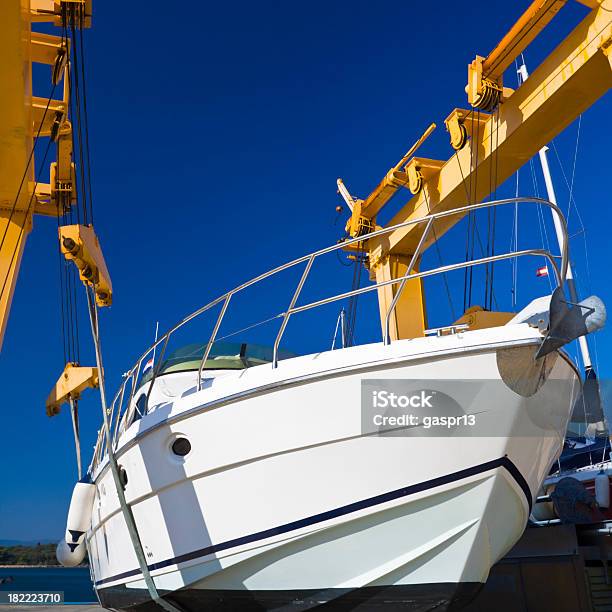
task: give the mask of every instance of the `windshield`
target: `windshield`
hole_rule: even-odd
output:
[[[216,342],[212,346],[204,366],[203,370],[239,370],[272,362],[273,356],[273,348],[254,344],[240,343]],[[191,344],[180,348],[170,354],[161,364],[158,375],[181,372],[198,370],[206,348],[206,344]],[[287,351],[278,350],[278,360],[280,360],[297,356]],[[152,366],[143,376],[142,383],[146,382],[151,379],[153,372]]]

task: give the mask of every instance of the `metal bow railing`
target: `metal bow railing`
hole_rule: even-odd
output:
[[[524,256],[541,256],[547,259],[554,272],[557,286],[563,285],[568,266],[568,238],[567,223],[561,210],[553,203],[544,199],[527,197],[529,198],[511,198],[474,204],[417,218],[324,248],[277,267],[238,286],[198,309],[181,320],[149,347],[126,374],[124,380],[116,394],[109,410],[113,427],[113,444],[117,446],[119,435],[126,430],[134,410],[133,402],[143,363],[161,345],[160,351],[147,392],[147,405],[159,373],[170,337],[178,330],[196,318],[218,305],[222,305],[200,362],[197,378],[197,391],[202,389],[202,374],[231,300],[233,296],[256,284],[293,267],[306,264],[286,310],[273,317],[282,319],[273,346],[272,369],[277,367],[280,344],[291,316],[334,302],[373,291],[385,286],[399,284],[398,288],[386,313],[383,329],[383,343],[387,345],[391,342],[389,333],[390,319],[407,282],[412,279],[442,274],[451,271]],[[561,266],[557,266],[556,257],[545,249],[518,250],[437,267],[430,270],[411,272],[422,253],[428,237],[436,221],[453,216],[464,215],[473,211],[511,204],[530,204],[549,207],[559,220],[564,238],[560,256]],[[417,225],[425,226],[411,259],[405,275],[302,305],[296,304],[316,259],[326,254],[388,234],[398,229]],[[94,469],[106,453],[104,438],[100,434],[89,470]],[[130,387],[127,402],[124,407],[128,383]]]

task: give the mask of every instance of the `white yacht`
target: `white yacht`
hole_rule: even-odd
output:
[[[580,375],[560,346],[569,340],[561,329],[572,314],[585,323],[581,334],[603,323],[599,306],[583,317],[579,306],[568,311],[559,286],[552,297],[537,299],[502,324],[480,328],[459,322],[417,338],[393,341],[385,334],[381,342],[298,356],[285,355],[279,347],[290,316],[363,292],[446,270],[450,267],[418,272],[298,306],[299,295],[313,260],[348,245],[343,243],[295,260],[234,289],[184,319],[146,351],[129,372],[109,410],[113,453],[110,459],[103,429],[87,475],[74,494],[64,550],[66,564],[79,559],[87,547],[96,590],[103,605],[116,609],[147,609],[154,601],[173,610],[255,610],[310,609],[329,604],[334,609],[445,609],[471,599],[486,580],[490,568],[521,536],[542,483],[560,453],[569,416],[580,387]],[[288,309],[284,310],[273,348],[214,342],[231,298],[286,268],[306,264]],[[397,382],[448,395],[459,403],[468,431],[456,422],[440,434],[424,423],[387,430],[372,418],[363,389]],[[219,304],[223,306],[208,342],[163,355],[169,337],[201,315]],[[562,253],[561,270],[551,254],[538,249],[494,255],[495,260],[534,255],[546,257],[558,280],[563,278],[568,253]],[[514,199],[473,205],[460,211],[513,204]],[[452,382],[472,381],[469,393],[452,393]],[[487,262],[487,258],[450,265],[458,270]],[[156,366],[142,377],[142,369],[157,349]],[[527,204],[547,205],[560,214],[553,204],[525,198]],[[441,415],[427,403],[420,414]],[[406,223],[431,223],[435,215]],[[393,227],[375,231],[371,236],[392,231]],[[112,463],[121,486],[116,489]]]

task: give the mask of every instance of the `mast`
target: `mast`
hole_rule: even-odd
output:
[[[548,146],[543,146],[538,153],[546,187],[548,200],[557,206],[557,198],[552,180],[548,158]],[[580,351],[584,366],[586,372],[592,368],[592,362],[587,341],[585,336],[578,337]],[[571,301],[576,304],[579,300],[576,288],[572,266],[568,262],[566,279]],[[551,214],[560,251],[562,252],[565,247],[563,233],[558,216],[551,209]],[[525,82],[529,76],[526,65],[523,58],[523,63],[518,69],[518,74],[521,82]]]

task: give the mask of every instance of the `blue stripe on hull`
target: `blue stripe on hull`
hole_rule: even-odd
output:
[[[532,497],[528,484],[518,469],[508,457],[504,456],[500,458],[436,478],[372,497],[282,525],[209,546],[158,562],[147,565],[150,571],[156,570],[202,557],[215,553],[283,534],[378,505],[382,504],[467,478],[482,473],[501,467],[506,469],[523,491],[530,511],[532,506]],[[99,580],[95,584],[96,588],[110,582],[139,575],[141,569],[135,569]]]

